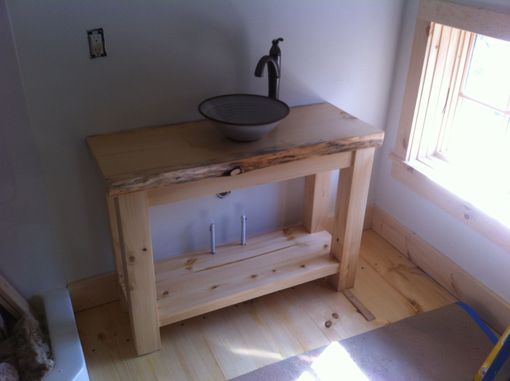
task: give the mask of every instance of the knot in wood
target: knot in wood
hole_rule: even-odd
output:
[[[236,167],[234,167],[231,171],[230,169],[229,175],[231,176],[235,176],[243,173],[244,172],[242,168],[238,166]]]

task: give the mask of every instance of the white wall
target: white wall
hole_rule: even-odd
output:
[[[113,269],[107,220],[100,178],[83,140],[88,135],[124,129],[197,119],[196,105],[204,98],[222,93],[239,92],[267,93],[267,80],[255,78],[252,73],[259,57],[267,53],[272,38],[282,35],[283,69],[280,97],[292,106],[326,100],[382,129],[384,124],[402,5],[402,0],[261,0],[121,1],[107,0],[62,0],[58,1],[10,0],[8,4],[35,143],[40,153],[40,164],[48,184],[51,218],[54,222],[58,254],[45,252],[46,264],[39,267],[55,285]],[[217,221],[220,241],[237,239],[239,211],[247,211],[251,234],[298,220],[301,214],[302,181],[237,192],[223,201],[210,197],[153,209],[151,215],[157,257],[207,246],[207,222],[213,218]],[[97,27],[104,27],[108,58],[89,60],[85,30]],[[33,271],[14,271],[17,284],[21,286],[33,275]],[[28,294],[48,285],[40,282],[24,289]],[[56,275],[49,270],[55,266],[63,271]],[[7,262],[15,261],[15,253],[9,253]]]
[[[0,0],[0,265],[1,273],[10,281],[17,285],[23,293],[28,294],[33,290],[53,286],[52,279],[63,279],[64,273],[59,256],[48,208],[47,190],[32,132],[30,129],[27,111],[12,38],[5,2]],[[44,272],[37,271],[44,268]]]
[[[376,178],[376,193],[375,200],[377,205],[395,217],[402,223],[477,278],[487,286],[510,302],[510,279],[508,273],[510,266],[510,253],[496,245],[444,211],[417,194],[392,177],[391,172],[391,161],[388,156],[395,146],[396,137],[399,121],[414,32],[418,0],[407,0],[405,4],[403,21],[394,78],[393,89],[388,114],[385,143],[383,147],[379,169]],[[487,7],[491,9],[510,11],[510,4],[505,0],[494,1],[488,0],[466,0],[456,2],[467,4]]]

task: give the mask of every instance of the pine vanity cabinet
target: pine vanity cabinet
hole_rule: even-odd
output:
[[[329,275],[333,286],[338,290],[350,289],[354,284],[374,151],[383,141],[384,133],[329,104],[325,103],[291,108],[290,114],[278,127],[262,140],[249,143],[233,142],[223,137],[206,120],[152,128],[143,128],[87,137],[87,142],[100,170],[105,184],[116,267],[123,300],[129,312],[135,348],[139,356],[160,349],[160,327],[207,312]],[[207,252],[184,254],[154,264],[148,210],[151,206],[268,183],[305,176],[304,216],[302,225],[290,227],[250,239],[246,247],[236,243],[218,247],[215,256]],[[335,210],[329,210],[330,171],[341,170]],[[331,234],[322,227],[328,214],[335,215]]]

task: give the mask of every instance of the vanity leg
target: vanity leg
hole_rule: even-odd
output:
[[[330,202],[331,171],[327,171],[311,175],[305,177],[304,200],[304,214],[303,219],[305,229],[310,233],[317,232],[326,228],[325,223],[327,219]]]
[[[106,196],[107,206],[108,211],[110,228],[112,240],[112,248],[114,256],[116,273],[117,275],[120,291],[120,298],[122,309],[127,312],[126,290],[125,285],[124,269],[122,259],[119,236],[119,226],[117,220],[117,216],[115,202],[115,197]]]
[[[120,245],[123,262],[127,299],[134,344],[138,356],[161,349],[158,311],[157,306],[154,265],[151,238],[147,196],[145,192],[137,192],[118,196],[116,202],[117,221],[119,225]]]
[[[369,187],[375,149],[375,147],[356,150],[353,154],[353,161],[351,167],[341,169],[335,211],[335,219],[332,234],[332,255],[337,258],[340,264],[339,273],[332,278],[333,283],[338,291],[351,288],[354,286],[358,263],[358,259]]]

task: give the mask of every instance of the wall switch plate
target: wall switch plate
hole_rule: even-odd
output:
[[[96,29],[88,30],[87,32],[89,47],[90,58],[92,59],[102,57],[104,57],[108,54],[106,54],[103,28],[98,28]]]

